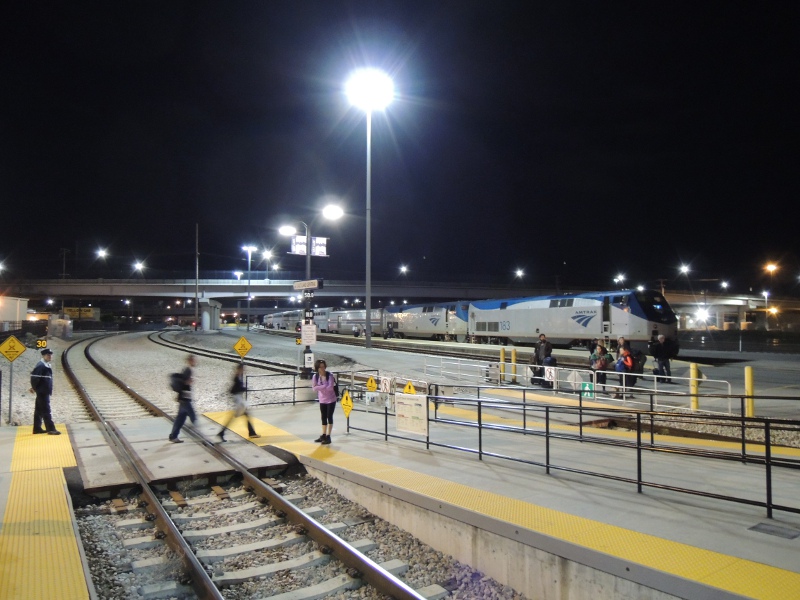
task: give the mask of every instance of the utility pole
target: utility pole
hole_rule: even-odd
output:
[[[61,277],[62,279],[66,279],[67,278],[66,267],[66,257],[69,252],[70,252],[69,249],[64,248],[60,248],[60,252],[62,259],[62,273]]]

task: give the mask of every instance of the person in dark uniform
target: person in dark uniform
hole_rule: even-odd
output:
[[[61,432],[57,430],[51,416],[50,398],[53,391],[53,377],[51,363],[53,351],[47,348],[41,351],[42,358],[31,373],[31,382],[30,392],[36,394],[33,424],[33,434],[41,434],[60,435]],[[43,424],[46,429],[41,429]]]
[[[193,424],[196,423],[196,417],[192,402],[192,393],[193,369],[196,365],[197,361],[195,356],[190,354],[187,358],[187,365],[182,372],[183,380],[183,384],[182,388],[178,393],[179,410],[173,425],[172,431],[169,436],[169,441],[173,443],[182,443],[183,441],[178,436],[188,416]]]

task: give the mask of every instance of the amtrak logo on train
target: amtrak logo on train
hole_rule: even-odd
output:
[[[440,317],[432,317],[429,319],[433,326],[436,326],[438,323],[440,319]]]
[[[589,323],[596,315],[596,313],[590,314],[577,314],[570,317],[576,322],[582,326],[587,327]]]

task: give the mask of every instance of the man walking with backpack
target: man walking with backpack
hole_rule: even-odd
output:
[[[181,388],[178,394],[179,409],[171,432],[169,436],[169,441],[173,443],[184,443],[178,436],[187,418],[191,420],[192,424],[196,424],[196,417],[192,402],[193,369],[197,363],[196,357],[191,354],[187,356],[187,365],[181,373],[183,381]]]

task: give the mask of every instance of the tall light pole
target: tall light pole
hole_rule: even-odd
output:
[[[250,245],[242,246],[242,250],[247,252],[248,262],[248,275],[247,298],[247,326],[246,330],[249,331],[250,329],[250,307],[251,295],[250,291],[251,275],[251,261],[252,253],[258,249],[254,246]]]
[[[390,104],[394,96],[394,86],[390,77],[380,70],[368,68],[358,70],[353,73],[345,84],[345,91],[351,104],[364,111],[366,115],[366,253],[365,299],[366,319],[365,348],[371,348],[371,336],[372,332],[371,321],[371,134],[372,112],[376,110],[382,111]]]
[[[762,292],[762,293],[765,299],[765,328],[768,332],[769,328],[769,313],[768,300],[769,292],[767,291]]]

